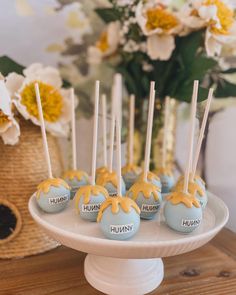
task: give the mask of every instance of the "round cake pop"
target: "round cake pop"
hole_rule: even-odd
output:
[[[147,182],[151,183],[159,188],[161,192],[161,188],[162,186],[160,178],[154,173],[150,171],[148,171],[147,174]],[[144,180],[144,173],[141,173],[139,177],[138,176],[138,181],[140,180]]]
[[[121,196],[121,153],[120,130],[119,119],[117,118],[116,132],[117,146],[117,165],[118,187],[118,195],[112,198],[110,197],[102,204],[99,212],[97,221],[100,223],[100,227],[106,237],[110,239],[121,240],[127,239],[133,236],[137,231],[139,227],[140,223],[140,211],[136,203],[132,200],[128,198]]]
[[[144,170],[143,174],[140,178],[128,191],[127,196],[135,200],[141,210],[140,217],[144,219],[149,219],[153,218],[155,214],[159,211],[162,199],[159,187],[152,182],[148,182],[148,177],[150,158],[152,132],[153,117],[155,97],[155,89],[154,91],[155,83],[151,81],[149,104],[148,118],[147,131],[145,153]],[[156,175],[155,177],[150,179],[156,179]]]
[[[117,195],[118,181],[118,177],[116,171],[109,172],[108,170],[108,172],[103,174],[99,174],[96,180],[96,183],[101,186],[105,187],[111,197]],[[122,187],[121,191],[122,195],[125,195],[126,193],[126,189],[125,184],[123,178],[121,178],[121,187]]]
[[[96,221],[97,215],[102,202],[108,197],[108,193],[105,188],[95,184],[96,170],[97,143],[98,119],[99,94],[99,90],[100,82],[96,80],[95,88],[95,92],[94,115],[93,137],[92,160],[92,168],[91,185],[87,185],[79,189],[76,194],[75,199],[76,199],[75,204],[77,210],[82,218],[91,221]]]
[[[133,156],[134,142],[133,144],[134,138],[134,124],[135,100],[135,96],[131,94],[130,99],[130,103],[129,122],[129,137],[127,147],[128,145],[128,159],[127,163],[122,169],[122,175],[125,182],[126,187],[127,191],[134,183],[135,182],[142,171],[142,169],[136,165],[135,165],[133,160]]]
[[[42,210],[48,213],[56,213],[64,209],[67,205],[70,199],[70,188],[68,184],[63,180],[59,178],[53,178],[50,158],[47,141],[45,127],[41,102],[40,95],[39,87],[38,83],[35,83],[35,90],[37,103],[42,135],[45,155],[48,170],[48,174],[49,178],[38,185],[36,195],[36,199],[37,203]]]
[[[70,194],[71,199],[73,199],[78,189],[82,186],[89,184],[89,179],[87,173],[83,171],[79,170],[77,170],[77,160],[76,137],[75,116],[75,104],[74,89],[72,88],[70,92],[71,100],[71,118],[72,148],[72,161],[73,169],[71,170],[66,171],[63,176],[63,179],[68,183],[71,188],[71,196]]]
[[[189,139],[189,148],[187,162],[184,179],[183,187],[182,191],[176,191],[167,196],[165,205],[164,210],[165,221],[169,227],[177,231],[185,233],[190,233],[200,225],[202,218],[202,209],[197,199],[188,191],[189,183],[189,179],[191,168],[192,157],[193,151],[193,145],[195,125],[195,119],[197,103],[198,81],[194,81],[194,85],[193,92],[191,110],[190,126]]]

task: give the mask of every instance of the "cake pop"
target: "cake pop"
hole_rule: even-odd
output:
[[[104,186],[107,190],[110,196],[112,196],[117,195],[118,179],[116,171],[113,171],[113,147],[114,143],[115,121],[115,115],[117,115],[118,101],[122,97],[121,92],[121,76],[120,74],[116,74],[114,78],[114,81],[112,89],[112,103],[111,116],[110,137],[110,145],[109,156],[108,171],[102,174],[99,174],[95,182],[99,185]],[[125,195],[126,191],[125,183],[124,182],[123,178],[121,179],[122,189],[122,195]]]
[[[118,189],[117,196],[109,197],[101,206],[98,216],[97,221],[99,222],[101,230],[107,238],[117,240],[123,240],[127,239],[131,237],[138,231],[140,223],[140,210],[136,203],[131,199],[121,196],[121,164],[120,129],[119,120],[117,116],[116,125],[117,154],[117,165],[118,185]]]
[[[173,187],[175,183],[174,177],[170,167],[167,167],[166,155],[167,147],[166,148],[167,137],[168,129],[167,131],[168,125],[168,121],[170,102],[170,98],[166,96],[165,103],[164,122],[163,144],[162,149],[162,166],[157,170],[157,174],[160,178],[161,182],[161,189],[162,193],[166,193],[170,192]]]
[[[159,211],[162,199],[159,187],[155,185],[151,182],[148,182],[148,175],[150,159],[151,142],[152,132],[153,117],[155,97],[155,92],[154,88],[155,86],[155,82],[151,82],[149,104],[148,119],[146,140],[145,155],[144,169],[143,178],[141,178],[136,182],[133,185],[128,191],[127,196],[135,200],[141,211],[140,217],[144,219],[149,219],[153,218],[158,211]]]
[[[122,169],[122,175],[125,182],[126,187],[127,191],[134,183],[136,181],[142,170],[141,168],[134,164],[133,157],[133,152],[134,128],[134,121],[135,101],[135,96],[131,94],[130,99],[130,104],[129,123],[129,132],[128,151],[128,159],[127,163]]]
[[[80,187],[85,185],[89,183],[89,178],[86,172],[85,172],[81,170],[77,170],[77,166],[76,137],[75,116],[75,106],[74,89],[72,88],[70,93],[71,99],[71,116],[72,120],[71,120],[72,140],[72,159],[73,169],[69,170],[64,173],[63,178],[68,184],[71,188],[71,196],[70,194],[71,199],[73,199],[75,195],[75,194]]]
[[[185,233],[190,233],[200,225],[202,218],[202,209],[198,201],[195,196],[190,193],[189,188],[189,179],[191,167],[191,162],[193,151],[194,130],[195,126],[195,118],[197,102],[198,85],[198,81],[194,81],[194,86],[193,91],[191,113],[190,126],[189,143],[189,147],[187,163],[185,173],[183,191],[175,191],[169,194],[166,198],[166,203],[164,207],[164,212],[165,220],[168,226],[173,229],[180,232]]]
[[[40,95],[39,87],[38,83],[35,83],[35,90],[37,103],[42,135],[45,157],[47,165],[48,171],[48,179],[43,181],[38,185],[36,194],[36,199],[37,203],[42,210],[48,213],[56,213],[65,209],[69,201],[70,197],[70,188],[68,184],[62,179],[58,178],[53,178],[50,158],[47,141],[45,127],[41,102]]]
[[[92,168],[91,185],[87,185],[79,188],[75,196],[75,206],[78,213],[80,214],[81,218],[91,221],[96,221],[98,212],[100,208],[102,202],[104,202],[108,196],[108,193],[104,187],[95,184],[96,170],[97,141],[98,117],[99,94],[99,90],[100,82],[96,80],[95,89],[95,93],[94,116],[93,138],[92,161]]]

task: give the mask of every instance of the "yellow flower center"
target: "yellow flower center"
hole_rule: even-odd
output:
[[[5,115],[0,109],[0,125],[3,124],[7,123],[8,121],[9,123],[9,119],[7,115]]]
[[[217,16],[219,20],[221,27],[221,28],[216,27],[216,23],[214,20],[210,21],[210,24],[211,30],[213,33],[226,35],[229,34],[229,30],[233,24],[234,20],[234,11],[230,9],[227,5],[220,0],[206,0],[204,4],[204,5],[208,6],[211,5],[215,5],[217,8]]]
[[[152,30],[159,28],[166,32],[175,27],[178,25],[178,21],[176,17],[172,14],[163,8],[162,7],[158,7],[158,8],[149,9],[146,14],[147,18],[146,28],[151,31]]]
[[[59,91],[52,86],[42,82],[38,82],[40,91],[40,94],[43,112],[44,117],[45,121],[51,122],[55,122],[58,120],[62,113],[63,103],[63,99]],[[21,93],[21,102],[26,108],[29,114],[37,118],[38,118],[38,110],[35,92],[35,88],[34,86],[36,81],[33,82],[25,86]]]
[[[101,35],[99,40],[97,41],[96,46],[99,50],[100,49],[101,52],[106,52],[108,50],[109,46],[108,41],[108,37],[107,32],[103,32]]]

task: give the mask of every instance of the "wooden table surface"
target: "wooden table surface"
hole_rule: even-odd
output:
[[[186,254],[168,258],[164,258],[165,272],[165,277],[160,287],[151,293],[152,294],[190,295],[194,294],[231,295],[236,295],[236,234],[224,228],[211,242],[199,249]],[[0,294],[9,295],[16,295],[20,294],[29,295],[40,295],[47,294],[70,295],[74,294],[85,295],[103,294],[94,289],[87,283],[83,273],[83,265],[85,254],[62,246],[47,253],[22,259],[8,260],[0,260]]]

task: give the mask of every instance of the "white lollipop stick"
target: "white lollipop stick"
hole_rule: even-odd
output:
[[[117,160],[117,179],[118,177],[117,195],[120,196],[122,195],[122,190],[121,177],[122,179],[121,172],[121,133],[120,126],[119,117],[117,114],[116,121],[116,142],[117,154],[116,152]]]
[[[116,106],[117,113],[119,117],[120,126],[122,126],[122,94],[122,75],[120,73],[116,73],[114,77],[114,81],[116,86],[115,87]]]
[[[196,173],[196,170],[199,157],[202,144],[202,143],[204,136],[205,129],[209,112],[214,90],[213,88],[210,88],[208,95],[207,103],[205,109],[203,119],[201,126],[200,132],[199,136],[195,153],[195,157],[194,157],[192,170],[191,177],[191,181],[193,181]]]
[[[152,133],[153,117],[154,108],[155,96],[155,89],[154,91],[155,86],[155,82],[153,80],[150,84],[150,90],[149,105],[148,116],[147,131],[146,140],[145,153],[144,172],[144,180],[147,181],[147,177],[149,169],[150,158],[151,146]]]
[[[129,122],[129,153],[128,158],[129,164],[133,164],[133,158],[134,140],[134,122],[135,104],[135,96],[132,94],[130,97],[130,105]]]
[[[75,118],[75,106],[74,89],[72,88],[70,89],[71,105],[71,120],[72,138],[72,158],[73,170],[77,170],[77,161],[76,144],[76,135]]]
[[[96,165],[97,147],[97,136],[98,122],[98,118],[99,100],[99,95],[100,81],[96,81],[95,86],[95,94],[94,113],[94,117],[93,136],[93,142],[92,161],[92,173],[91,184],[94,185],[95,185],[96,169]]]
[[[187,163],[185,171],[184,182],[184,187],[183,191],[186,195],[188,192],[188,187],[189,179],[192,163],[193,147],[194,135],[195,125],[196,109],[197,105],[198,89],[199,82],[200,81],[196,80],[194,82],[192,99],[191,108],[190,124],[189,139],[189,147],[188,154]]]
[[[102,96],[102,113],[103,137],[103,153],[104,167],[107,167],[107,109],[106,96],[104,93]]]
[[[41,128],[41,130],[43,142],[45,156],[48,170],[48,176],[49,178],[53,178],[52,173],[51,163],[50,158],[48,146],[46,133],[45,129],[45,125],[44,120],[42,107],[41,102],[39,87],[38,83],[35,83],[35,90],[37,103],[39,116]]]
[[[116,101],[115,97],[116,87],[115,83],[113,83],[112,88],[112,98],[111,115],[110,133],[110,141],[109,158],[108,169],[110,173],[112,172],[113,164],[113,152],[114,140],[115,122],[115,109]]]
[[[168,129],[167,131],[168,125],[169,108],[170,104],[170,97],[167,96],[165,99],[165,103],[164,120],[164,128],[163,133],[164,131],[163,138],[162,155],[162,167],[165,168],[166,166],[166,159],[167,143],[167,135]]]

